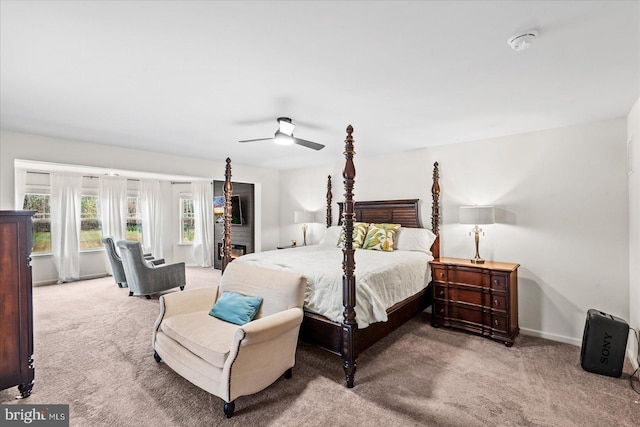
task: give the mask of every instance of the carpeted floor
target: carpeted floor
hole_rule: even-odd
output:
[[[69,404],[71,426],[300,426],[485,426],[638,426],[640,422],[640,397],[628,386],[632,366],[627,360],[622,378],[613,378],[585,372],[579,365],[579,347],[520,335],[512,349],[484,338],[452,330],[431,328],[426,314],[420,315],[359,356],[355,388],[345,388],[340,358],[311,346],[300,344],[293,379],[282,378],[262,392],[237,399],[234,418],[224,419],[221,400],[192,385],[163,364],[155,364],[151,348],[151,329],[158,313],[158,299],[128,297],[128,289],[118,289],[111,277],[80,282],[34,288],[35,362],[36,371],[34,392],[28,399],[16,401],[17,387],[0,391],[0,404]],[[219,270],[187,268],[187,289],[215,285],[219,279]]]

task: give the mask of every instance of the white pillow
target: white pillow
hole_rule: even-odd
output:
[[[336,246],[337,244],[342,227],[340,226],[331,226],[327,228],[324,235],[318,244]]]
[[[397,242],[397,250],[414,251],[420,251],[431,255],[431,247],[437,237],[429,230],[424,228],[413,228],[401,227],[396,236]]]

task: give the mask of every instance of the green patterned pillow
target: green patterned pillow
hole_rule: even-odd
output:
[[[394,239],[396,232],[400,229],[401,225],[399,224],[372,224],[370,225],[362,247],[364,249],[368,249],[386,251],[393,251]]]
[[[352,247],[355,249],[362,247],[367,231],[369,224],[360,222],[354,222],[353,227],[353,242]],[[344,247],[344,229],[342,229],[339,236],[337,246],[340,247]]]

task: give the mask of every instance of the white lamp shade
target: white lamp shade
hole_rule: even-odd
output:
[[[494,206],[479,206],[461,206],[459,209],[459,223],[462,224],[480,225],[483,224],[493,224],[495,220]]]
[[[314,213],[309,211],[295,211],[294,214],[294,223],[311,223],[315,222],[314,219]]]

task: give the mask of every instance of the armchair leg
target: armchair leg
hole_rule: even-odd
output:
[[[224,402],[224,406],[223,408],[226,418],[231,418],[233,415],[235,408],[235,401],[230,401],[232,402]]]
[[[133,296],[133,292],[131,290],[129,293],[129,297]]]
[[[151,299],[151,296],[149,295],[145,295],[146,300],[147,299]]]
[[[161,358],[158,353],[154,350],[154,352],[153,356],[156,362],[159,363],[160,363],[162,359]]]
[[[117,283],[117,284],[119,288],[123,288],[123,287],[122,283]]]
[[[288,368],[290,369],[286,370],[284,375],[286,379],[291,379],[292,377],[292,368]]]
[[[183,291],[185,287],[185,285],[183,285],[179,287],[181,291]]]

